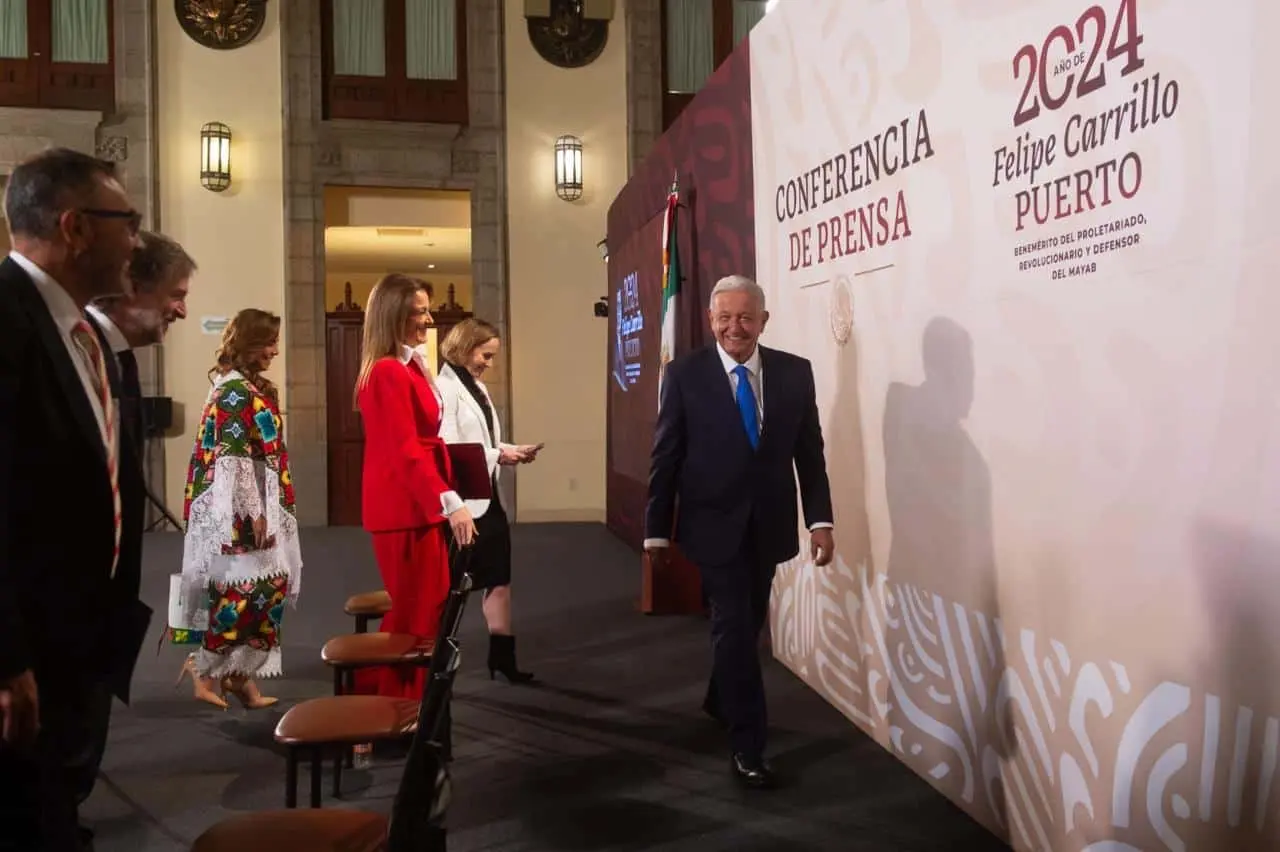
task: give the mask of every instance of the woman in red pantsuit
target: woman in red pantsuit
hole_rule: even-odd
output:
[[[449,484],[451,477],[446,446],[439,436],[441,409],[440,397],[420,348],[432,323],[425,283],[405,275],[393,274],[383,277],[372,289],[365,314],[361,366],[356,385],[356,405],[362,417],[365,435],[362,507],[363,526],[372,536],[375,557],[393,605],[380,624],[383,631],[414,634],[429,639],[436,635],[450,584],[446,522],[461,545],[469,545],[476,531],[469,510]],[[421,697],[425,676],[424,668],[402,671],[387,668],[362,671],[355,684],[358,692],[413,698]]]

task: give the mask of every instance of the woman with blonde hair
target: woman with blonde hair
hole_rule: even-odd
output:
[[[511,626],[511,544],[509,518],[498,487],[500,466],[533,462],[542,445],[515,445],[502,442],[501,426],[482,378],[492,365],[501,346],[497,328],[481,319],[469,318],[452,327],[440,347],[445,364],[440,368],[439,383],[444,402],[442,436],[448,443],[478,443],[484,446],[493,488],[493,499],[466,501],[479,531],[469,564],[474,588],[483,590],[483,610],[490,637],[487,665],[491,679],[501,673],[511,684],[528,683],[534,675],[518,670]]]
[[[446,523],[459,545],[470,546],[476,530],[470,512],[452,486],[448,451],[440,437],[442,399],[420,348],[426,342],[432,321],[427,290],[423,281],[398,273],[382,277],[370,294],[364,318],[362,359],[354,393],[365,431],[362,506],[363,526],[371,535],[376,561],[393,606],[380,623],[383,631],[435,638],[451,584]],[[418,666],[409,671],[391,668],[365,670],[357,680],[357,691],[407,698],[420,698],[426,670]]]
[[[226,326],[210,377],[213,385],[201,414],[186,484],[182,596],[186,623],[173,625],[173,642],[201,646],[187,658],[181,676],[191,675],[196,699],[226,709],[225,694],[234,694],[247,709],[258,709],[274,704],[278,699],[261,695],[254,680],[281,675],[280,629],[286,601],[294,604],[300,588],[302,562],[295,511],[294,490],[284,443],[278,387],[264,374],[279,353],[280,317],[259,309],[244,309]]]

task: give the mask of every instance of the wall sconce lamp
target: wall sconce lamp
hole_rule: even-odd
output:
[[[583,196],[583,148],[581,138],[569,135],[562,135],[555,140],[555,187],[557,195],[565,201],[576,201]]]
[[[609,258],[609,248],[607,242],[607,236],[596,244],[603,262],[607,263]]]
[[[228,126],[219,122],[210,122],[202,126],[200,134],[201,144],[200,180],[203,187],[213,192],[222,192],[231,185],[231,161],[230,156],[231,132]]]

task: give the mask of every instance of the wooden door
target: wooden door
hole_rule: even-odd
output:
[[[359,526],[361,522],[361,488],[364,436],[360,416],[354,409],[353,393],[360,362],[363,312],[336,312],[326,314],[326,351],[328,506],[328,522],[330,526]]]

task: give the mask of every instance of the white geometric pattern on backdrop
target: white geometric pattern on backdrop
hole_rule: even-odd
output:
[[[1166,680],[1143,692],[1134,689],[1123,663],[1074,660],[1065,645],[946,601],[919,588],[895,583],[860,564],[855,572],[840,557],[825,570],[800,559],[780,566],[773,605],[774,654],[879,742],[979,818],[1011,837],[1016,849],[1093,852],[1146,852],[1161,847],[1178,852],[1190,849],[1187,834],[1214,825],[1239,839],[1273,837],[1280,819],[1272,799],[1280,721],[1271,716],[1255,720],[1252,707],[1223,708],[1220,697],[1209,693],[1195,699],[1187,685]],[[1250,766],[1250,746],[1261,736],[1262,756]]]

